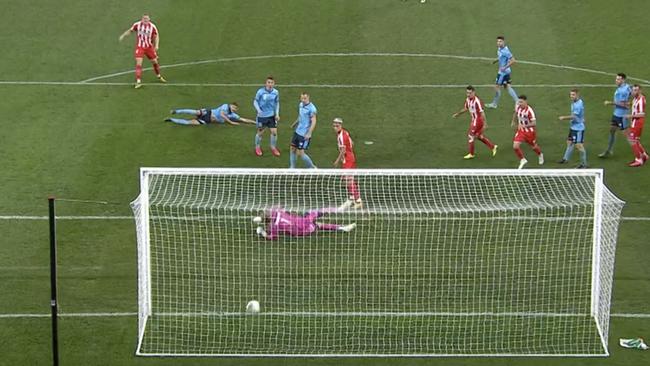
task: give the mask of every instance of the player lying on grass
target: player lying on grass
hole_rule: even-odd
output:
[[[309,211],[304,216],[293,214],[281,208],[274,208],[267,211],[264,218],[259,216],[253,218],[253,222],[259,225],[256,230],[257,234],[268,240],[274,240],[281,234],[285,234],[294,237],[308,236],[314,234],[319,230],[328,231],[335,231],[350,232],[356,227],[356,223],[345,225],[321,223],[316,221],[322,214],[341,212],[341,210],[334,208],[327,208]],[[267,229],[263,227],[266,220]]]
[[[209,108],[196,109],[177,109],[171,110],[170,114],[187,114],[194,115],[194,119],[168,118],[164,121],[184,125],[201,125],[213,123],[218,123],[222,124],[226,123],[233,125],[239,125],[241,121],[243,123],[255,124],[256,122],[253,120],[241,117],[236,113],[239,107],[237,103],[235,102],[229,104],[227,103],[213,109]]]

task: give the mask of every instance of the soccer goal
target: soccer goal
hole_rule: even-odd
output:
[[[138,283],[139,317],[137,354],[153,356],[509,356],[606,356],[616,239],[623,203],[603,185],[603,170],[311,170],[142,168],[140,176],[141,194],[132,204],[136,220],[138,248]],[[316,224],[306,232],[279,231],[276,236],[264,235],[282,222],[268,213],[275,210]],[[346,206],[351,180],[364,203]]]

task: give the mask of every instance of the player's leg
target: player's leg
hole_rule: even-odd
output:
[[[481,133],[477,137],[477,139],[483,143],[492,151],[494,157],[495,154],[496,156],[496,145],[491,142],[485,135]]]
[[[634,160],[627,165],[632,167],[636,167],[640,166],[644,164],[643,154],[644,152],[641,145],[638,140],[638,136],[634,133],[636,132],[634,128],[630,128],[627,134],[627,140],[630,145],[634,155]]]
[[[542,151],[540,146],[534,140],[531,142],[529,142],[529,144],[538,157],[538,163],[539,165],[543,165],[544,163],[544,155]]]
[[[204,109],[197,110],[191,109],[176,109],[171,111],[171,114],[191,114],[196,117],[192,119],[170,118],[165,119],[166,122],[170,122],[182,125],[200,125],[209,123],[210,117],[208,110]]]
[[[516,92],[512,87],[509,79],[509,75],[508,74],[508,79],[504,84],[504,88],[506,89],[513,100],[516,105],[517,103],[519,98]]]
[[[353,223],[346,225],[331,224],[323,223],[316,223],[317,226],[319,230],[328,231],[336,231],[349,232],[355,229],[357,225],[355,224],[357,223]]]
[[[256,122],[257,120],[257,129],[255,137],[255,154],[258,156],[262,156],[263,154],[261,147],[261,143],[263,132],[264,134],[265,126],[265,119],[262,117],[257,117]]]
[[[292,144],[290,147],[290,161],[289,168],[291,169],[295,169],[296,167],[296,162],[297,156],[296,147]]]
[[[576,143],[575,146],[578,151],[579,151],[580,157],[580,164],[576,167],[579,168],[586,168],[588,167],[587,160],[587,152],[585,147],[583,143]]]
[[[295,151],[297,157],[301,159],[304,163],[307,168],[312,169],[316,168],[316,167],[306,151],[308,149],[310,140],[303,137],[296,133],[295,132],[292,140],[291,145]],[[290,159],[291,162],[291,156]]]
[[[474,135],[471,130],[468,134],[468,154],[464,156],[464,159],[473,159],[475,156],[475,135]]]
[[[527,163],[528,162],[525,158],[520,146],[521,145],[521,141],[519,141],[517,137],[518,137],[519,133],[518,132],[513,143],[513,149],[519,161],[518,169],[522,169]]]
[[[576,133],[579,131],[570,130],[568,135],[567,138],[567,146],[565,150],[564,154],[561,160],[558,161],[559,164],[564,164],[570,161],[575,146],[576,140]]]
[[[616,136],[617,131],[623,129],[623,124],[624,122],[622,117],[612,116],[611,121],[611,125],[608,138],[608,146],[605,151],[598,155],[599,158],[606,158],[613,155],[614,148]]]
[[[497,108],[499,100],[501,96],[501,86],[503,82],[503,79],[505,75],[500,75],[502,74],[498,73],[496,78],[494,87],[495,95],[492,102],[486,105],[487,108]]]
[[[281,156],[280,155],[280,151],[277,149],[277,122],[276,124],[274,120],[274,126],[276,126],[269,129],[270,131],[270,147],[273,155],[277,157]]]
[[[142,75],[142,70],[143,56],[141,55],[138,56],[138,52],[139,48],[136,51],[136,55],[135,59],[136,63],[135,70],[135,87],[136,89],[141,87],[142,85],[141,81]]]

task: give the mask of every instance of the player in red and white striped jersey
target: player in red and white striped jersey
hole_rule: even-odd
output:
[[[340,118],[335,118],[332,123],[333,128],[337,134],[337,142],[339,154],[333,165],[337,168],[340,164],[343,169],[356,169],[356,159],[353,148],[354,144],[349,133],[343,126],[343,120]],[[348,199],[339,209],[347,209],[354,204],[354,208],[362,208],[362,200],[361,200],[358,186],[353,176],[344,176],[345,181],[348,194]]]
[[[626,118],[631,119],[631,125],[627,132],[627,137],[635,156],[635,160],[627,165],[633,167],[638,167],[643,165],[648,159],[648,155],[641,143],[640,140],[642,133],[645,117],[646,98],[644,94],[642,94],[640,85],[634,85],[632,89],[632,96],[634,97],[632,107],[632,114],[626,116]]]
[[[121,41],[132,32],[136,32],[136,42],[135,53],[134,53],[136,62],[135,73],[136,80],[135,89],[140,88],[142,84],[141,83],[143,56],[146,56],[151,62],[156,75],[160,82],[166,82],[160,72],[160,66],[158,62],[158,57],[157,53],[159,46],[160,37],[156,26],[151,22],[148,14],[144,14],[141,20],[136,22],[119,37],[120,42]]]
[[[538,155],[538,161],[541,166],[544,162],[544,157],[540,147],[537,143],[536,138],[536,118],[533,109],[528,104],[526,95],[520,95],[514,112],[511,125],[514,129],[516,125],[516,133],[513,139],[513,148],[520,161],[517,169],[522,169],[528,162],[523,153],[520,147],[521,143],[524,142],[532,146],[533,151]]]
[[[475,89],[472,85],[466,87],[466,93],[467,97],[463,109],[456,113],[451,117],[455,118],[464,113],[469,111],[471,118],[471,123],[468,132],[468,143],[469,153],[463,157],[466,159],[473,159],[475,156],[474,140],[477,139],[485,144],[491,151],[493,156],[495,156],[497,151],[498,146],[492,143],[483,133],[487,126],[484,110],[483,103],[476,95]]]

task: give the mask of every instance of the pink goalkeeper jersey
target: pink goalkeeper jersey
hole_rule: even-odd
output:
[[[294,215],[282,209],[270,209],[270,218],[271,218],[267,232],[267,239],[275,239],[280,234],[287,234],[291,236],[305,236],[313,233],[318,229],[314,219],[318,216],[311,215],[303,216]]]

